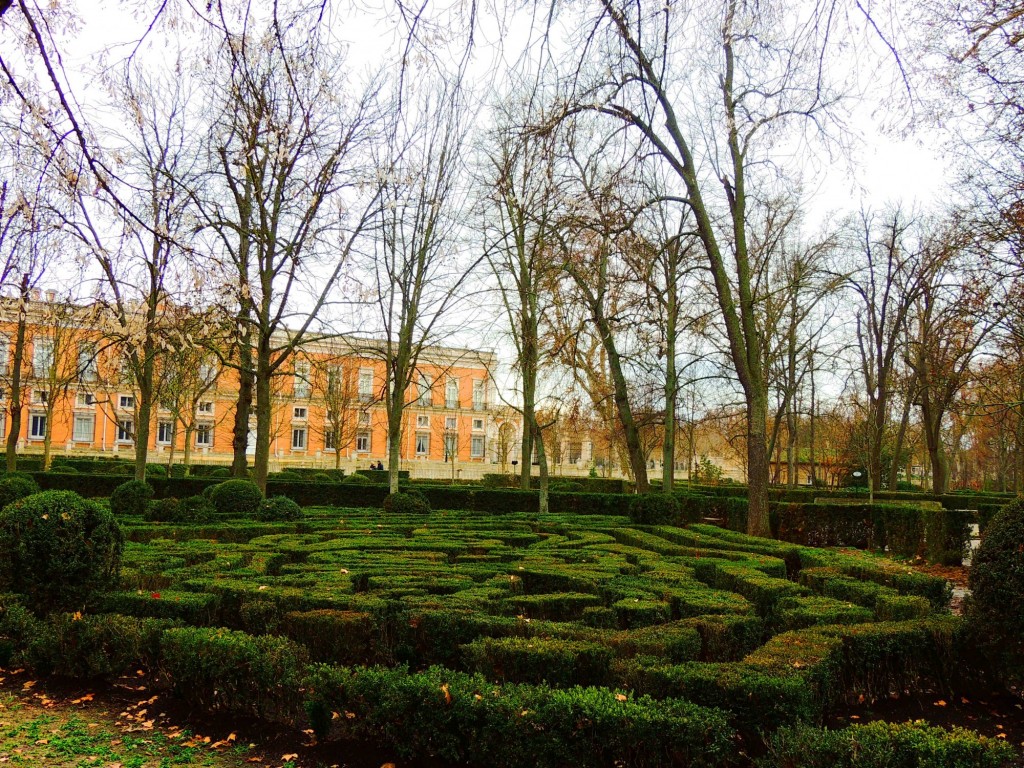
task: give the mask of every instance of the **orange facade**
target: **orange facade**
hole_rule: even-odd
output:
[[[24,406],[19,444],[24,452],[41,452],[48,434],[52,455],[133,453],[139,401],[117,345],[105,344],[99,332],[79,323],[72,330],[41,321],[28,327],[22,389]],[[350,466],[364,467],[387,458],[386,414],[382,403],[385,363],[345,338],[308,344],[274,380],[274,408],[272,414],[271,459],[279,464],[333,464],[336,453]],[[489,370],[494,362],[490,356],[459,349],[433,348],[409,388],[400,451],[403,461],[484,463],[492,460],[495,423]],[[191,461],[226,462],[231,459],[238,372],[218,364],[214,355],[184,361],[173,351],[158,365],[160,390],[150,432],[151,461],[183,461],[187,443]],[[0,337],[0,363],[10,384],[13,330],[9,330],[6,340]],[[249,452],[255,448],[255,413],[250,423]],[[3,433],[6,438],[9,414],[3,414]],[[177,363],[182,368],[176,376],[167,374]]]

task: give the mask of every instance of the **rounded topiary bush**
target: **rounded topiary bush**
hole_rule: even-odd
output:
[[[216,485],[210,493],[209,498],[218,514],[228,516],[254,516],[264,498],[262,493],[256,484],[248,480],[234,479]]]
[[[209,522],[215,513],[212,503],[205,496],[197,495],[183,499],[171,498],[151,501],[147,510],[146,519],[150,521],[189,524],[199,524]]]
[[[156,464],[147,466],[147,474],[154,478],[166,478],[168,475],[167,466],[160,464]]]
[[[146,514],[149,503],[154,494],[154,489],[146,482],[134,479],[117,486],[110,496],[110,509],[116,515],[131,515],[142,516]]]
[[[679,522],[681,515],[681,508],[678,500],[670,494],[660,493],[648,493],[635,496],[631,501],[629,507],[629,515],[633,522],[640,524],[671,524]]]
[[[431,510],[429,503],[421,492],[409,490],[411,491],[392,493],[385,497],[382,505],[384,512],[398,514],[428,514]]]
[[[256,519],[268,521],[290,521],[300,519],[303,514],[302,508],[295,502],[286,496],[278,495],[265,500],[260,504],[256,514]]]
[[[328,473],[324,472],[319,472],[313,474],[311,478],[312,481],[321,483],[326,482],[335,482],[337,478]]]
[[[217,478],[229,478],[231,475],[231,470],[227,467],[217,467],[206,473],[206,477]]]
[[[32,476],[21,473],[14,472],[1,476],[0,481],[0,509],[13,502],[39,492],[40,488]]]
[[[1017,499],[997,513],[987,526],[979,548],[974,555],[969,573],[970,597],[965,604],[966,625],[974,638],[977,647],[1009,682],[1024,682],[1024,499]]]
[[[95,502],[68,491],[49,491],[32,495],[11,504],[0,512],[0,590],[26,595],[29,608],[40,614],[58,611],[73,611],[85,609],[98,594],[117,585],[123,542],[121,530],[111,512]]]
[[[355,474],[345,476],[342,480],[343,483],[348,484],[358,484],[362,485],[371,484],[372,480],[366,475],[358,473],[353,473]]]

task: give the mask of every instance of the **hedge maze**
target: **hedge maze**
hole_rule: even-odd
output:
[[[120,590],[105,595],[94,613],[36,618],[13,596],[5,596],[0,626],[5,656],[42,672],[95,677],[149,666],[196,705],[312,727],[320,739],[367,739],[388,742],[401,754],[496,766],[624,765],[734,765],[764,750],[766,742],[805,724],[818,724],[833,709],[858,698],[951,684],[960,625],[948,612],[948,585],[880,556],[759,539],[710,525],[638,526],[626,516],[443,511],[422,515],[386,514],[377,509],[311,508],[299,522],[268,523],[223,519],[189,527],[123,517],[124,547]]]

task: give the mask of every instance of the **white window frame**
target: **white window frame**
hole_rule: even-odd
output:
[[[417,432],[415,435],[415,452],[417,456],[428,456],[430,449],[430,437],[429,432]]]
[[[96,403],[95,395],[92,393],[79,391],[76,395],[76,408],[88,408],[94,406]]]
[[[4,373],[8,372],[10,360],[10,338],[4,334],[0,334],[0,372]]]
[[[32,397],[32,402],[36,404],[47,404],[49,397],[49,392],[46,390],[33,390]]]
[[[305,421],[308,417],[308,408],[304,406],[293,406],[293,420],[300,421]]]
[[[416,418],[416,425],[418,429],[428,429],[430,426],[430,416],[423,414],[418,414]]]
[[[310,365],[308,361],[300,360],[295,362],[294,369],[293,391],[295,399],[308,399],[311,394]]]
[[[92,342],[82,341],[78,343],[77,356],[77,361],[80,380],[90,382],[96,381],[98,377],[98,364],[96,354],[96,345]]]
[[[210,423],[201,423],[196,425],[195,436],[195,448],[212,448],[214,443],[214,425]],[[200,437],[205,437],[205,440],[201,440]]]
[[[129,410],[134,411],[135,405],[135,399],[134,395],[119,395],[118,402],[118,408],[121,410]]]
[[[161,420],[157,422],[157,434],[156,443],[159,445],[169,445],[173,443],[175,430],[173,421]],[[167,428],[167,436],[161,438],[161,430],[166,426]]]
[[[205,415],[213,415],[215,406],[213,401],[202,401],[197,404],[197,413]]]
[[[474,379],[472,385],[473,410],[478,411],[486,410],[486,394],[485,381],[481,379]]]
[[[116,431],[116,443],[134,443],[134,419],[126,418],[117,420]]]
[[[53,349],[53,338],[45,336],[38,336],[33,339],[33,350],[32,361],[33,373],[36,378],[42,378],[47,376],[52,365],[54,356]]]
[[[78,443],[92,443],[95,438],[95,429],[96,421],[95,414],[91,413],[82,413],[80,414],[75,414],[73,421],[72,441]],[[89,425],[87,430],[83,429],[80,432],[80,426],[87,423]]]
[[[357,453],[369,453],[371,449],[371,432],[367,431],[359,431],[356,436],[355,445]]]
[[[447,416],[445,420],[445,429],[448,431],[453,431],[457,430],[458,422],[457,417],[453,416]]]
[[[29,414],[29,439],[36,440],[41,440],[45,439],[46,431],[47,415],[44,413],[35,412]]]
[[[291,446],[292,450],[299,451],[305,451],[308,445],[307,432],[306,427],[294,427],[292,430]]]
[[[357,418],[358,420],[358,426],[364,427],[369,427],[371,423],[371,417],[369,412],[365,411],[360,411]]]
[[[484,458],[486,449],[486,443],[484,435],[473,435],[471,439],[470,453],[470,457],[477,459]]]
[[[454,409],[459,407],[460,390],[458,378],[450,377],[447,380],[445,390],[445,407],[449,409]]]
[[[484,431],[484,418],[473,418],[472,423],[472,431]]]
[[[373,397],[374,379],[374,375],[372,369],[360,369],[358,381],[358,398],[360,402],[366,403],[372,401]]]

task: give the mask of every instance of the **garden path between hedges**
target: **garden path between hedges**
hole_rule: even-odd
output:
[[[294,730],[269,726],[264,722],[235,717],[223,718],[193,711],[160,685],[160,681],[143,675],[125,677],[112,684],[85,685],[78,681],[40,680],[22,670],[0,670],[0,768],[8,766],[48,768],[442,768],[443,763],[402,760],[369,744],[316,744],[311,732],[297,734]]]

